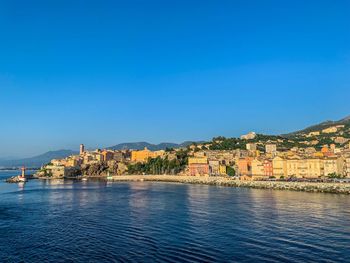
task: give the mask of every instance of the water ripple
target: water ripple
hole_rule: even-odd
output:
[[[98,182],[76,183],[53,183],[34,181],[26,185],[26,189],[19,191],[12,186],[1,185],[0,202],[0,262],[259,262],[341,262],[350,261],[348,250],[350,242],[350,202],[349,198],[330,194],[316,194],[189,185],[141,182],[137,183],[118,183],[106,185]]]

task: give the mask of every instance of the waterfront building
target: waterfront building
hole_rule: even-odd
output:
[[[283,177],[287,177],[287,161],[283,158],[279,156],[277,156],[272,160],[273,172],[273,176],[275,176],[277,178]]]
[[[251,176],[252,172],[251,170],[252,162],[253,159],[251,157],[248,157],[244,158],[239,158],[237,161],[238,172],[240,176],[245,175]]]
[[[272,161],[268,159],[269,160],[264,160],[263,164],[264,166],[264,176],[268,177],[272,177],[273,175],[273,163]]]
[[[258,158],[251,160],[251,175],[255,178],[261,178],[265,176],[264,164],[263,160],[257,159]]]
[[[209,169],[210,175],[216,175],[220,174],[220,162],[217,160],[209,160]]]
[[[339,157],[336,156],[332,157],[328,157],[323,160],[324,170],[324,175],[327,176],[331,174],[344,175],[344,168],[345,160],[343,157]]]
[[[189,157],[188,160],[189,174],[192,176],[198,176],[209,175],[209,168],[208,159],[205,157]]]
[[[348,156],[345,158],[345,162],[344,169],[345,169],[344,174],[348,177],[350,177],[350,156]]]
[[[323,176],[323,167],[322,158],[302,158],[299,156],[295,156],[292,158],[288,158],[285,160],[286,164],[286,173],[287,177],[306,178],[318,178],[322,176]]]
[[[212,175],[226,175],[227,173],[227,168],[225,164],[226,163],[225,161],[215,160],[210,160],[208,161],[209,167],[209,174]]]
[[[227,175],[227,166],[223,164],[220,164],[219,169],[219,174],[222,175]]]
[[[303,175],[302,173],[301,176],[304,178],[319,178],[323,176],[324,174],[324,170],[323,159],[321,158],[309,158],[305,160],[306,164],[306,170]]]
[[[287,164],[287,177],[294,177],[301,178],[302,176],[305,172],[304,172],[306,168],[304,162],[301,161],[300,157],[294,156],[296,157],[290,158],[289,158],[286,160]]]

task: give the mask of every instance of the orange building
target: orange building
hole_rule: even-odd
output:
[[[242,175],[251,175],[252,159],[253,158],[247,157],[246,158],[242,158],[238,159],[237,163],[238,169],[239,174]]]
[[[163,150],[159,151],[155,151],[153,152],[149,150],[145,147],[144,150],[134,151],[131,152],[131,161],[134,162],[145,162],[150,158],[154,158],[163,156],[165,152]]]

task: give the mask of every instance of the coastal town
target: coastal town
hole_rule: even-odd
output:
[[[146,148],[140,150],[126,149],[119,150],[107,149],[86,150],[85,146],[81,144],[79,154],[62,159],[55,159],[41,168],[35,175],[40,178],[105,177],[131,175],[170,175],[202,177],[231,177],[243,181],[272,181],[276,180],[291,181],[336,181],[347,182],[350,177],[350,138],[349,125],[339,124],[335,125],[329,125],[325,128],[293,134],[292,136],[267,136],[251,132],[238,138],[232,138],[218,137],[209,142],[193,143],[185,147],[153,151]]]

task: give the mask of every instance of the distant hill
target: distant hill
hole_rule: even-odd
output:
[[[37,168],[42,166],[44,164],[49,163],[53,159],[58,159],[65,158],[69,156],[78,154],[78,152],[70,150],[60,150],[56,151],[50,151],[40,155],[29,158],[18,159],[0,158],[0,168],[9,168],[25,166],[29,168],[33,167]],[[187,141],[180,144],[173,143],[169,143],[151,144],[146,142],[124,143],[119,144],[106,149],[118,150],[127,149],[140,150],[146,147],[150,150],[155,151],[160,150],[164,150],[167,148],[173,148],[186,147],[194,142]]]
[[[71,155],[78,154],[78,152],[70,150],[60,150],[56,151],[50,151],[40,155],[34,157],[28,158],[11,160],[5,159],[0,160],[0,167],[4,167],[8,168],[25,166],[28,167],[39,167],[44,164],[48,163],[53,159],[65,158]]]
[[[41,155],[29,158],[19,159],[0,158],[0,168],[3,167],[8,168],[25,166],[28,167],[38,167],[49,162],[53,159],[57,159],[64,158],[69,156],[78,154],[78,152],[70,150],[60,150],[56,151],[50,151]],[[158,144],[153,144],[146,142],[135,142],[123,143],[112,146],[106,149],[117,150],[129,149],[132,150],[141,150],[147,147],[150,151],[164,150],[167,148],[177,148],[186,147],[194,143],[203,143],[204,141],[195,142],[191,141],[186,141],[179,144],[166,142]],[[350,125],[350,116],[347,117],[337,121],[326,121],[306,128],[298,131],[282,135],[280,135],[284,137],[289,140],[302,135],[315,131],[320,131],[329,127],[337,125],[345,125],[345,129],[349,139]],[[323,141],[319,143],[328,143]],[[335,133],[336,136],[339,133]]]
[[[350,116],[348,116],[340,120],[336,121],[329,120],[306,128],[305,129],[290,133],[283,135],[288,137],[300,134],[305,134],[316,131],[320,131],[327,128],[337,125],[341,125],[350,126]]]
[[[145,148],[146,147],[150,150],[155,151],[160,150],[164,150],[167,148],[174,148],[187,147],[187,146],[192,144],[194,142],[187,141],[180,144],[172,143],[168,143],[152,144],[145,142],[138,142],[124,143],[118,144],[114,146],[108,148],[108,149],[115,150],[131,149],[134,150],[141,150]]]

